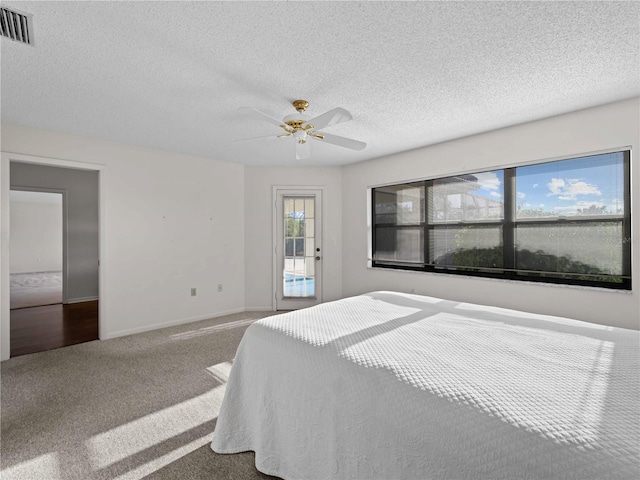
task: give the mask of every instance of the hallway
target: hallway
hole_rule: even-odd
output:
[[[11,357],[34,353],[90,341],[98,339],[98,300],[86,302],[69,304],[57,304],[11,310],[10,315]]]

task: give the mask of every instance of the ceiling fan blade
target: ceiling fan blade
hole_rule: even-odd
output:
[[[296,159],[299,159],[297,160],[308,158],[310,155],[310,149],[309,144],[308,142],[302,143],[296,142]]]
[[[308,135],[312,137],[319,141],[328,143],[347,148],[355,150],[361,150],[366,147],[366,143],[356,140],[344,137],[326,133],[322,132],[314,132],[319,136]]]
[[[234,142],[241,142],[254,140],[268,138],[276,138],[281,136],[283,135],[277,135],[279,136],[273,135],[268,135],[264,136],[252,137],[234,140]],[[284,136],[290,136],[286,134],[285,134]]]
[[[335,125],[341,123],[352,120],[351,114],[343,108],[339,107],[324,113],[311,119],[306,122],[306,124],[312,124],[314,130],[319,130],[329,126]]]
[[[259,120],[266,121],[268,122],[284,128],[284,125],[282,121],[271,117],[268,115],[262,112],[250,107],[241,107],[237,110],[240,112],[247,115]]]

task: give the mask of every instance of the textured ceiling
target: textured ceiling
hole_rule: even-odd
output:
[[[241,163],[257,165],[343,165],[524,122],[640,95],[640,2],[130,2],[6,2],[2,4],[34,15],[35,48],[1,39],[1,107],[2,121]],[[237,107],[250,106],[279,119],[295,111],[289,102],[299,97],[311,102],[307,114],[314,116],[339,106],[351,111],[353,121],[325,128],[326,132],[366,141],[367,149],[355,151],[313,141],[311,158],[295,161],[293,138],[233,142],[242,138],[283,133],[276,126],[241,115]]]

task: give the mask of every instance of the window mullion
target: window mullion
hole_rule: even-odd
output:
[[[502,233],[503,243],[503,267],[507,276],[511,276],[511,272],[515,269],[515,213],[516,207],[515,168],[509,168],[504,170],[504,213]]]
[[[429,225],[432,219],[433,206],[432,201],[433,203],[432,180],[425,180],[424,182],[425,196],[424,194],[425,208],[424,212],[425,216],[423,226],[423,244],[424,248],[423,257],[423,268],[427,269],[427,266],[430,262],[430,232]]]

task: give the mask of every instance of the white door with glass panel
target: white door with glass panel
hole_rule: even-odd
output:
[[[274,189],[275,205],[275,304],[277,310],[290,310],[308,307],[322,302],[321,266],[322,262],[321,235],[321,222],[322,190],[290,189]]]

